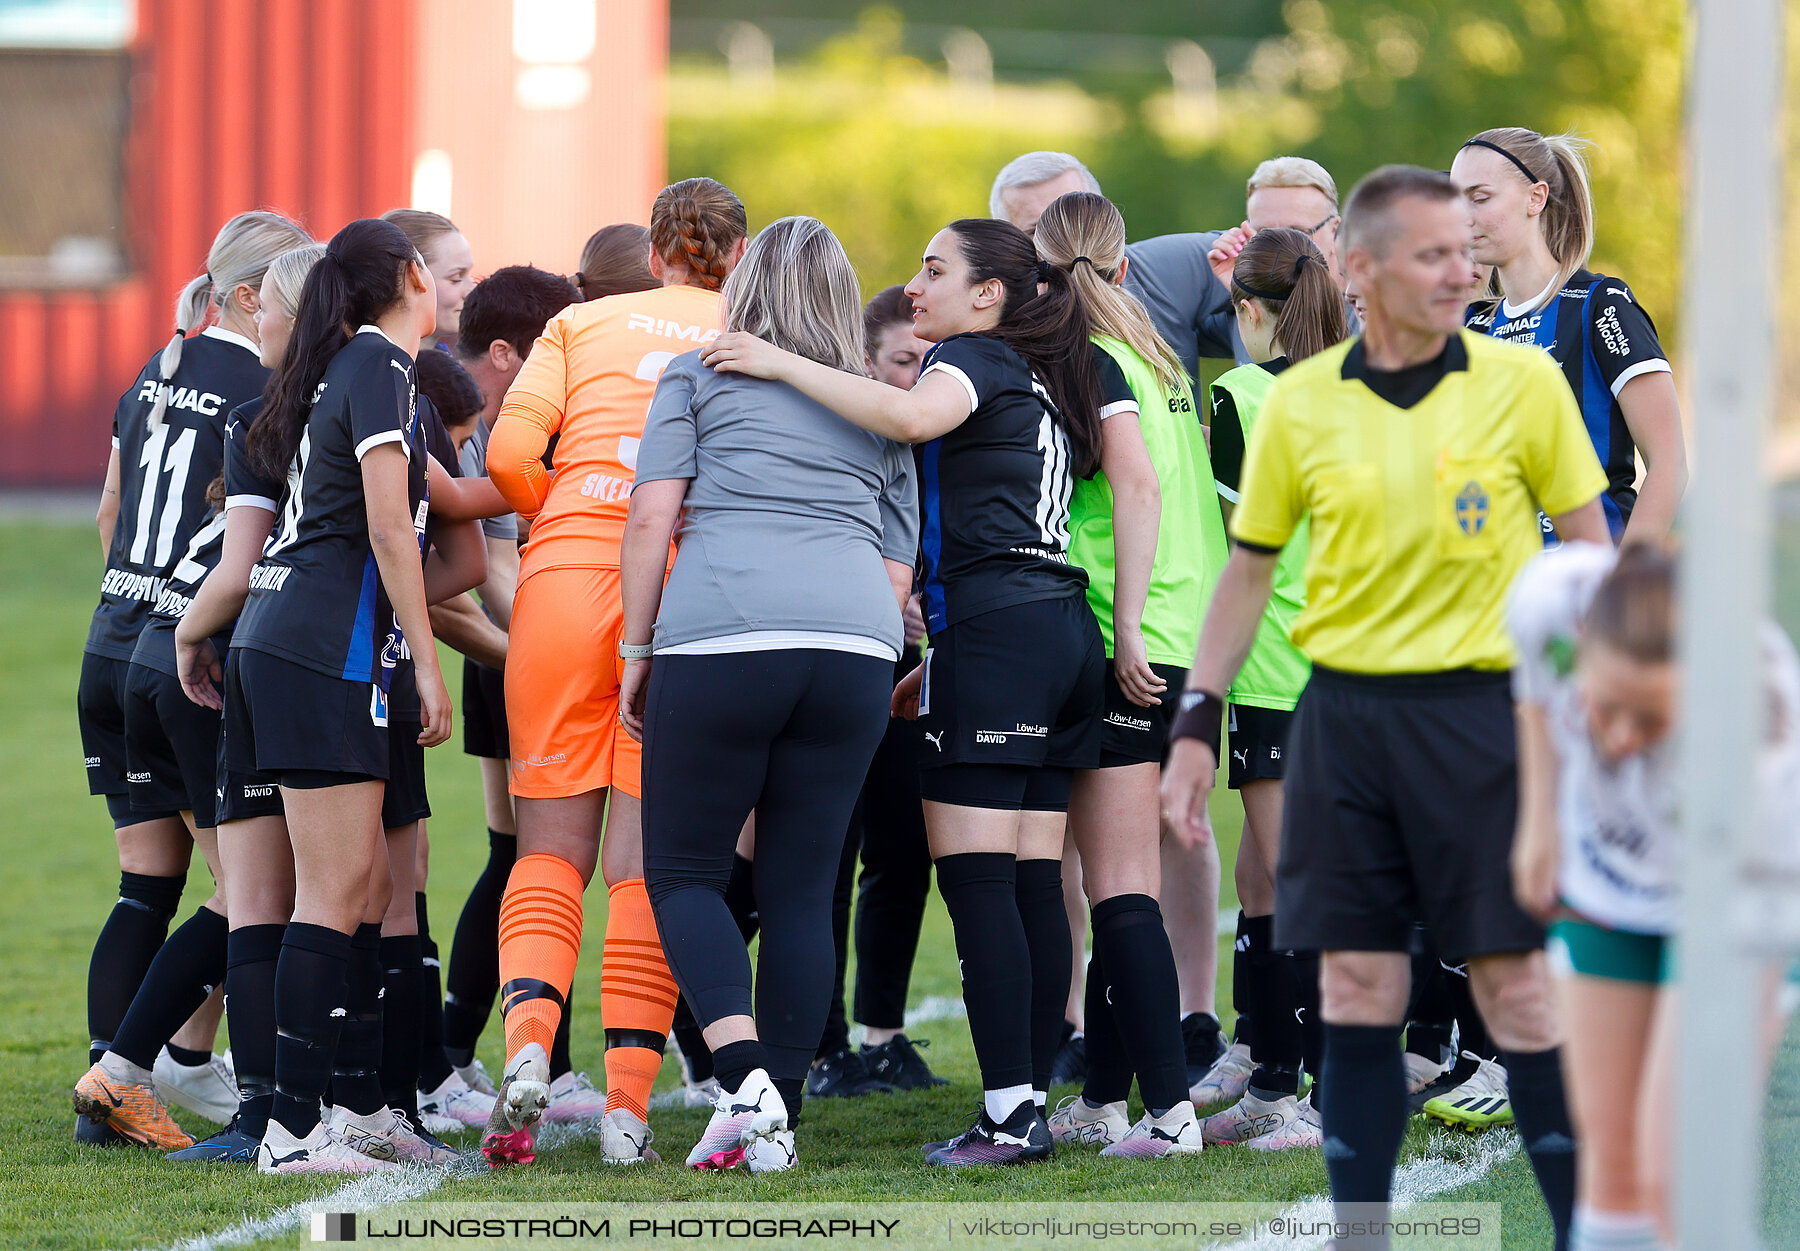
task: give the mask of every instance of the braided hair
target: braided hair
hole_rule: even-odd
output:
[[[734,193],[713,179],[701,177],[684,180],[664,188],[653,203],[650,224],[650,242],[664,263],[672,268],[684,267],[688,273],[687,284],[711,290],[720,290],[729,272],[728,256],[734,245],[748,235],[746,208]]]

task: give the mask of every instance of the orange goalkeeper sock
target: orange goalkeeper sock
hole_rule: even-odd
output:
[[[622,1107],[645,1121],[650,1093],[660,1069],[667,1035],[672,1025],[678,992],[664,956],[644,880],[633,878],[610,887],[602,971],[601,1012],[606,1041],[605,1064],[608,1112]]]
[[[578,871],[568,861],[550,854],[531,854],[515,861],[501,904],[499,923],[499,960],[500,992],[509,1061],[527,1044],[538,1043],[550,1054],[578,961],[582,933],[584,883]]]

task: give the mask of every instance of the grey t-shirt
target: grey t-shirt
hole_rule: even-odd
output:
[[[811,646],[844,646],[846,640],[871,640],[876,646],[847,648],[897,657],[903,644],[902,616],[882,557],[912,566],[916,558],[920,524],[912,453],[900,445],[862,430],[783,383],[713,373],[694,351],[673,359],[661,377],[648,413],[637,463],[636,483],[689,478],[675,561],[661,603],[654,638],[658,652],[703,642],[719,651]]]
[[[1240,365],[1249,361],[1237,332],[1234,310],[1229,291],[1213,273],[1206,257],[1222,231],[1159,236],[1126,245],[1128,263],[1123,286],[1143,304],[1157,330],[1179,355],[1191,379],[1197,380],[1198,360],[1232,358]]]
[[[483,478],[488,476],[486,464],[486,451],[491,433],[484,422],[477,418],[473,434],[464,444],[459,454],[459,466],[464,477]],[[500,516],[484,519],[481,524],[485,535],[490,538],[511,540],[516,542],[519,536],[517,513],[507,513]]]

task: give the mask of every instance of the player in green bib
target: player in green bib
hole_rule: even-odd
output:
[[[1200,1150],[1200,1127],[1188,1091],[1179,976],[1158,901],[1161,887],[1159,777],[1167,733],[1207,601],[1228,554],[1204,432],[1178,357],[1157,334],[1141,306],[1118,285],[1125,275],[1124,223],[1114,205],[1095,193],[1074,193],[1055,200],[1039,218],[1034,237],[1042,263],[1065,271],[1084,299],[1103,377],[1116,365],[1130,397],[1104,406],[1101,472],[1076,484],[1071,502],[1069,556],[1089,574],[1088,601],[1101,628],[1109,659],[1100,768],[1075,774],[1068,821],[1091,911],[1092,949],[1085,998],[1087,1073],[1082,1095],[1067,1098],[1049,1122],[1059,1142],[1101,1144],[1107,1157],[1167,1158]],[[1125,1103],[1135,1071],[1146,1115],[1131,1125]]]
[[[1245,815],[1235,876],[1250,952],[1239,1011],[1252,1022],[1253,1035],[1239,1038],[1217,1067],[1206,1096],[1238,1101],[1205,1120],[1203,1134],[1207,1143],[1242,1143],[1263,1151],[1318,1145],[1322,1140],[1313,1095],[1297,1096],[1301,1061],[1317,1081],[1320,1052],[1317,953],[1271,951],[1275,867],[1280,843],[1284,746],[1292,714],[1311,675],[1310,661],[1290,640],[1292,624],[1304,606],[1308,527],[1304,519],[1276,561],[1274,587],[1248,659],[1230,690],[1229,786],[1240,791]],[[1236,259],[1232,287],[1240,335],[1252,362],[1223,374],[1211,387],[1212,447],[1218,492],[1235,505],[1243,454],[1264,399],[1282,369],[1345,338],[1343,299],[1322,256],[1304,233],[1290,228],[1258,231]]]

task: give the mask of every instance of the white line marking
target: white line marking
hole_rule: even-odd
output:
[[[1491,1129],[1473,1138],[1460,1134],[1434,1133],[1431,1145],[1433,1153],[1410,1161],[1396,1170],[1393,1187],[1393,1207],[1397,1212],[1478,1181],[1519,1151],[1518,1135],[1512,1130]],[[1267,1234],[1220,1247],[1215,1251],[1314,1251],[1325,1244],[1324,1237],[1279,1238]],[[1295,1204],[1280,1214],[1284,1220],[1312,1223],[1330,1222],[1334,1210],[1328,1195],[1318,1195]]]

